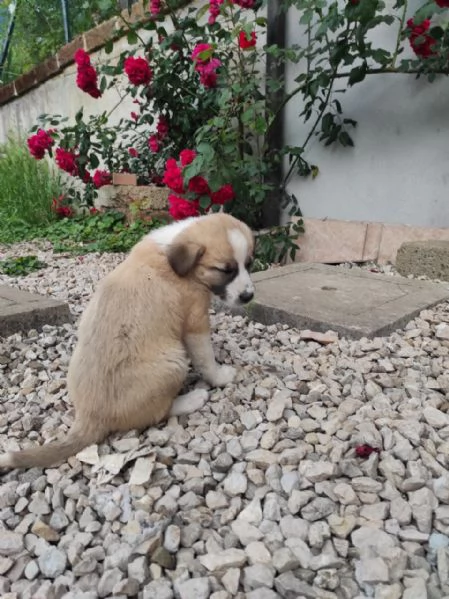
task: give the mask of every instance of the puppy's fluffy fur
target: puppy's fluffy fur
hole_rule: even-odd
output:
[[[188,219],[157,230],[138,243],[124,261],[100,283],[80,321],[77,344],[70,363],[68,377],[68,391],[75,408],[75,420],[66,438],[59,442],[0,455],[0,467],[12,468],[17,467],[48,466],[65,459],[91,444],[100,442],[111,432],[145,428],[158,423],[168,416],[189,413],[202,407],[207,398],[207,392],[178,396],[187,375],[190,357],[193,365],[212,386],[223,386],[233,380],[235,372],[232,367],[216,363],[210,337],[209,313],[211,294],[216,294],[229,303],[245,303],[251,299],[254,291],[248,271],[253,251],[253,237],[247,226],[228,214],[214,214],[203,217]]]

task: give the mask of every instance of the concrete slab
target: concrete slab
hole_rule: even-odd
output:
[[[425,240],[421,241],[404,242],[397,252],[396,267],[400,274],[406,276],[410,274],[417,276],[423,275],[432,279],[438,279],[442,281],[449,281],[449,240]]]
[[[437,284],[372,273],[358,269],[345,269],[317,264],[293,264],[258,273],[253,276],[256,288],[255,301],[237,312],[265,324],[272,324],[280,322],[299,329],[309,329],[321,332],[332,330],[343,336],[354,338],[384,336],[403,326],[423,309],[430,307],[449,298],[449,285]]]
[[[32,329],[38,329],[45,324],[58,325],[71,321],[72,317],[69,308],[68,304],[63,303],[47,297],[33,294],[10,287],[4,285],[0,285],[0,337],[11,335],[20,331],[26,331]]]

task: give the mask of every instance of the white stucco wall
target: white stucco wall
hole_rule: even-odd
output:
[[[80,90],[76,85],[76,65],[72,64],[59,74],[14,100],[0,107],[0,142],[5,140],[9,132],[25,134],[37,121],[37,117],[44,113],[66,116],[72,121],[76,113],[83,107],[85,115],[98,114],[113,109],[121,99],[118,90],[114,88],[105,92],[101,99],[95,99]],[[95,66],[101,62],[107,62],[113,59],[126,49],[132,49],[136,46],[129,46],[125,37],[115,43],[113,53],[108,55],[101,51],[91,54],[92,64]],[[129,115],[131,111],[136,110],[131,98],[126,98],[114,112],[111,116],[111,124],[123,116]]]
[[[352,134],[356,148],[325,147],[315,138],[309,146],[304,158],[320,167],[319,175],[315,180],[294,177],[287,188],[298,197],[304,217],[372,221],[434,227],[449,227],[449,78],[445,77],[431,84],[424,78],[416,79],[413,75],[372,75],[346,93],[335,96],[341,101],[345,115],[359,122]],[[298,100],[288,105],[285,114],[285,126],[286,144],[300,145],[310,129],[310,125],[304,126],[298,116],[301,109]],[[382,48],[394,44],[395,25],[390,30],[376,31],[374,39]],[[288,43],[301,40],[294,12],[288,20]],[[288,68],[288,90],[293,89],[297,69]],[[411,6],[411,16],[416,6]]]

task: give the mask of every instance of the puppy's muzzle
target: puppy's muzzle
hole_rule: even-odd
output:
[[[243,291],[239,296],[239,302],[243,303],[241,304],[246,304],[252,300],[254,296],[254,292],[250,291]]]

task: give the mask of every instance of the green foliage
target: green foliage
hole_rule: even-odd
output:
[[[299,234],[303,233],[303,221],[300,219],[291,224],[271,228],[270,230],[259,233],[256,238],[255,255],[255,259],[253,265],[253,272],[261,271],[266,269],[271,265],[275,263],[282,263],[287,257],[294,261],[298,250],[297,239]]]
[[[54,251],[81,254],[92,252],[127,252],[146,234],[153,229],[161,225],[160,221],[155,220],[148,222],[137,220],[129,224],[125,221],[125,216],[119,212],[107,212],[86,216],[79,216],[72,219],[64,219],[53,225],[46,231],[45,237],[53,243]]]
[[[417,77],[425,75],[431,83],[437,76],[449,74],[448,54],[449,50],[449,23],[446,18],[439,26],[431,26],[428,31],[414,36],[406,21],[410,14],[407,0],[397,0],[393,8],[382,0],[349,0],[345,2],[314,0],[283,0],[284,8],[295,7],[299,13],[299,22],[306,27],[307,44],[290,48],[288,55],[290,60],[303,66],[295,81],[297,85],[286,98],[288,102],[297,95],[302,98],[300,118],[312,124],[304,139],[296,148],[285,149],[290,165],[284,180],[284,189],[294,174],[302,176],[313,174],[314,168],[305,161],[304,152],[316,134],[327,147],[335,143],[348,149],[354,146],[352,132],[357,123],[345,115],[339,98],[350,88],[363,82],[367,77],[382,74],[409,74]],[[434,0],[428,0],[417,10],[412,19],[415,25],[421,24],[424,18],[432,18],[443,11]],[[382,31],[382,37],[389,27],[391,31],[391,38],[397,41],[385,49],[376,45],[377,36],[374,30]],[[400,60],[400,56],[410,45],[415,55],[413,59]],[[432,50],[430,54],[426,51],[430,37]]]
[[[10,48],[2,82],[8,82],[21,75],[57,52],[60,47],[65,44],[61,5],[60,0],[18,0],[15,25]],[[70,0],[68,4],[70,29],[73,37],[88,30],[117,12],[117,2],[113,0]],[[5,34],[8,22],[7,9],[12,0],[7,0],[1,3],[0,11],[2,18],[0,32],[0,41]]]
[[[127,252],[146,234],[153,229],[161,225],[160,221],[155,220],[148,222],[137,220],[130,224],[126,222],[125,215],[119,212],[111,211],[106,213],[101,212],[93,215],[80,215],[73,218],[65,218],[52,223],[46,226],[34,226],[20,225],[11,229],[8,237],[4,239],[4,243],[13,243],[18,241],[43,239],[52,243],[54,252],[67,252],[73,254],[85,254],[91,252]]]
[[[29,255],[16,258],[12,258],[0,261],[0,272],[7,275],[14,276],[24,276],[36,270],[46,267],[46,264],[38,259],[36,255]]]
[[[62,193],[62,187],[59,175],[54,175],[46,161],[37,161],[31,157],[24,143],[17,139],[10,137],[6,143],[0,146],[0,243],[9,235],[8,230],[20,225],[35,225],[46,224],[55,219],[52,209],[52,201]]]
[[[160,221],[154,220],[150,222],[136,221],[130,224],[126,223],[123,213],[111,211],[92,215],[80,215],[76,217],[62,219],[45,226],[18,225],[10,231],[9,237],[3,241],[9,243],[27,240],[43,240],[51,242],[55,252],[83,255],[92,252],[127,252],[150,231],[164,224]],[[298,236],[303,230],[301,219],[291,225],[280,226],[257,235],[253,272],[264,270],[274,263],[280,263],[288,256],[294,261],[297,249],[296,241]],[[32,255],[0,261],[0,272],[10,275],[25,275],[46,265]]]

